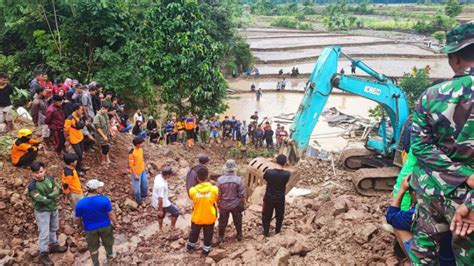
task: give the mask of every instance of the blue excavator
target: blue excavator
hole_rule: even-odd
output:
[[[311,135],[334,87],[335,88],[371,100],[379,104],[389,119],[387,121],[384,114],[377,126],[365,138],[365,148],[357,149],[346,149],[341,153],[340,161],[345,168],[356,171],[352,180],[358,193],[367,196],[377,195],[381,192],[391,191],[395,182],[401,166],[401,140],[405,127],[409,120],[409,109],[407,100],[403,91],[391,78],[377,72],[358,59],[354,59],[342,52],[340,46],[331,46],[324,49],[318,59],[315,67],[307,83],[305,94],[298,109],[290,131],[290,136],[286,139],[280,152],[287,155],[291,165],[296,164],[303,154],[308,146]],[[338,61],[342,55],[351,61],[352,65],[366,73],[368,77],[353,76],[338,73]],[[256,158],[248,166],[253,176],[261,174],[270,166],[261,158]],[[291,167],[292,175],[299,176],[296,170]],[[293,184],[297,185],[295,179]]]

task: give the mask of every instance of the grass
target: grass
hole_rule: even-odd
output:
[[[407,20],[396,21],[394,20],[388,20],[384,21],[375,19],[361,18],[363,22],[363,28],[367,29],[378,30],[411,30],[415,24],[416,23],[415,21]]]

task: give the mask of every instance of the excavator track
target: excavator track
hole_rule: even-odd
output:
[[[354,174],[352,181],[355,187],[357,193],[366,196],[379,196],[393,190],[393,187],[395,183],[400,170],[400,168],[396,167],[383,167],[381,168],[369,168],[357,170]]]
[[[350,170],[357,170],[364,167],[364,160],[367,159],[372,158],[376,156],[376,153],[366,149],[347,149],[343,151],[342,150],[339,161],[344,167]]]

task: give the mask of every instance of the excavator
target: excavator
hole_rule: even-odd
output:
[[[331,93],[334,88],[371,100],[379,104],[389,119],[388,121],[383,114],[377,126],[366,136],[364,149],[345,149],[340,156],[340,161],[345,168],[355,171],[352,181],[358,193],[362,195],[373,196],[387,191],[391,191],[395,182],[401,166],[401,140],[406,125],[409,120],[409,109],[406,97],[402,89],[397,86],[394,80],[377,72],[358,59],[354,59],[342,52],[340,46],[330,46],[324,48],[308,81],[305,93],[295,116],[290,132],[290,136],[284,140],[280,153],[288,155],[290,165],[288,169],[292,175],[287,186],[288,190],[295,186],[299,179],[299,173],[293,166],[301,157],[308,146],[311,135]],[[244,179],[251,194],[252,189],[261,184],[264,172],[272,167],[272,162],[265,158],[254,158],[247,167],[247,173]],[[369,77],[362,77],[337,73],[339,59],[342,55],[351,61],[352,65],[366,73]]]

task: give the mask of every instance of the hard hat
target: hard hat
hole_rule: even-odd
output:
[[[29,129],[22,129],[18,131],[18,138],[20,138],[32,135],[32,131]]]

